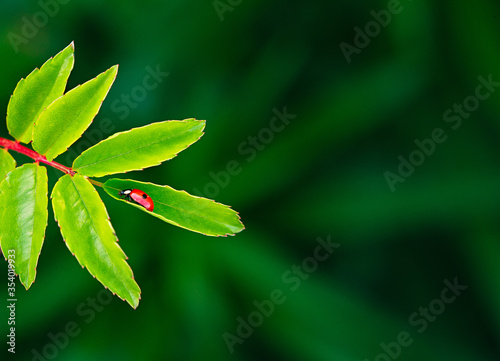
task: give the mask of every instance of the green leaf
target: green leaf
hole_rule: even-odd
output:
[[[116,199],[121,200],[146,212],[164,221],[189,230],[211,236],[220,236],[233,235],[244,229],[237,212],[233,210],[228,206],[221,204],[209,199],[193,196],[184,191],[179,191],[167,186],[163,186],[131,180],[114,179],[110,179],[105,182],[104,187],[105,191],[112,197]],[[121,199],[119,195],[120,190],[135,189],[141,190],[150,196],[154,203],[154,210],[150,212],[140,205]]]
[[[63,236],[70,251],[75,255],[82,267],[87,267],[88,271],[104,285],[121,298],[126,300],[133,308],[137,308],[140,297],[140,289],[133,277],[132,270],[126,262],[127,257],[117,243],[117,239],[105,207],[96,191],[86,178],[77,174],[72,177],[68,175],[61,177],[56,184],[52,193],[52,200],[54,212]]]
[[[19,141],[25,143],[29,143],[32,139],[33,125],[43,111],[56,99],[63,95],[66,85],[68,79],[74,64],[74,44],[72,43],[53,58],[49,59],[40,69],[36,69],[25,79],[21,79],[17,85],[10,99],[7,112],[7,126],[10,134]]]
[[[5,257],[15,255],[15,271],[19,276],[21,282],[27,290],[34,281],[36,276],[36,267],[43,243],[48,216],[47,179],[47,173],[46,168],[35,164],[25,164],[9,173],[0,185],[0,245]]]
[[[205,120],[186,119],[181,121],[167,121],[155,123],[128,131],[115,134],[82,153],[73,163],[73,169],[86,176],[101,176],[143,169],[149,167],[158,165],[162,162],[175,157],[178,153],[196,141],[202,136],[205,125]]]
[[[52,103],[40,116],[34,126],[33,139],[33,148],[39,153],[45,155],[48,160],[52,160],[64,151],[79,138],[88,127],[99,110],[101,105],[116,77],[118,66],[116,65],[106,71],[95,78],[73,89]]]
[[[6,149],[2,150],[1,148],[0,150],[0,183],[1,183],[6,174],[13,170],[16,166],[16,162],[14,158],[10,155]]]

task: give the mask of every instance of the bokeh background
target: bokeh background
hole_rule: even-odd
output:
[[[69,166],[77,153],[116,132],[162,120],[194,117],[207,120],[206,135],[176,158],[157,167],[123,176],[207,195],[238,210],[247,229],[234,237],[212,238],[179,229],[115,200],[100,192],[143,294],[137,310],[107,292],[68,252],[51,212],[35,284],[27,291],[17,283],[17,354],[6,354],[7,312],[1,307],[2,360],[346,360],[498,360],[500,356],[500,90],[493,86],[488,99],[467,103],[475,109],[446,123],[444,113],[474,94],[482,77],[500,81],[500,3],[490,0],[469,2],[395,1],[172,1],[2,1],[0,8],[0,107],[5,113],[10,96],[19,80],[75,40],[75,65],[67,90],[88,80],[115,64],[121,64],[116,81],[87,134],[57,160]],[[392,192],[384,172],[398,173],[399,161],[418,148],[414,140],[428,139],[437,127],[447,136]],[[315,267],[312,261],[319,238],[341,245]],[[295,117],[279,132],[267,132],[274,114],[285,110]],[[356,39],[364,46],[346,58],[339,44],[355,45],[356,26],[365,33],[367,25],[373,37]],[[149,68],[168,73],[151,91],[140,90]],[[284,300],[259,320],[256,303],[264,304],[280,289]],[[446,281],[468,286],[456,297],[444,292]],[[373,22],[379,12],[397,11],[378,28]],[[238,162],[239,174],[224,177],[228,162]],[[238,325],[250,316],[257,325],[250,330]],[[50,188],[62,173],[49,169]],[[7,262],[0,262],[0,274],[7,278]],[[0,124],[0,136],[9,138],[4,121]],[[228,347],[228,334],[241,338]],[[124,110],[123,95],[134,100]],[[19,165],[30,159],[16,155]],[[0,293],[6,299],[6,280]]]

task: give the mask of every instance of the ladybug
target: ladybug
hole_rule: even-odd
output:
[[[149,211],[153,211],[154,207],[154,205],[153,201],[149,195],[142,191],[137,189],[127,189],[119,192],[119,196],[128,200],[129,201],[136,203],[142,206],[148,210]]]

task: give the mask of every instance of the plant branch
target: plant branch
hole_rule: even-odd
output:
[[[0,137],[0,147],[20,153],[25,155],[35,160],[36,163],[43,163],[53,167],[71,176],[72,176],[76,173],[72,169],[56,162],[52,161],[48,161],[45,156],[41,155],[33,150],[32,150],[21,145],[19,142],[6,139]]]

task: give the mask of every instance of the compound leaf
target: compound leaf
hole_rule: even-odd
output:
[[[68,175],[61,177],[56,184],[52,193],[52,200],[55,216],[58,222],[63,236],[69,249],[76,257],[80,264],[84,267],[105,286],[121,298],[126,300],[133,308],[137,308],[140,297],[140,289],[133,277],[133,273],[126,261],[127,257],[117,243],[117,239],[106,209],[97,192],[87,179],[77,174],[72,177]]]
[[[43,111],[56,99],[63,95],[66,85],[68,79],[74,64],[74,44],[72,43],[53,58],[49,59],[40,69],[36,69],[25,79],[21,79],[17,85],[9,101],[7,113],[7,126],[10,134],[19,141],[25,143],[29,143],[32,139],[33,125]]]
[[[176,156],[180,152],[196,141],[202,136],[205,125],[205,120],[187,119],[182,121],[176,120],[155,123],[128,131],[116,134],[101,142],[82,153],[73,163],[73,169],[86,176],[101,176],[138,170],[157,165]]]
[[[16,162],[14,158],[10,155],[6,149],[2,150],[1,148],[0,150],[0,183],[1,183],[6,174],[13,170],[16,166]]]
[[[133,180],[109,179],[104,184],[105,191],[113,198],[124,201],[164,221],[189,230],[211,236],[220,236],[233,235],[244,229],[237,212],[233,210],[228,206],[221,204],[209,199],[193,196],[184,191],[179,191],[167,186],[162,186],[150,183],[145,183]],[[123,199],[119,196],[119,192],[126,189],[138,189],[148,194],[152,199],[154,203],[154,209],[151,213],[143,207],[135,203]]]
[[[21,282],[27,290],[34,281],[36,276],[36,268],[43,243],[48,216],[48,198],[47,173],[46,168],[35,164],[25,164],[9,173],[0,185],[0,245],[5,256],[14,256],[15,271],[19,276]]]
[[[64,95],[53,102],[40,116],[34,126],[33,139],[33,148],[39,153],[45,155],[48,160],[52,160],[64,151],[78,139],[88,127],[99,110],[101,105],[116,77],[118,67],[117,64],[95,78],[71,90]]]

